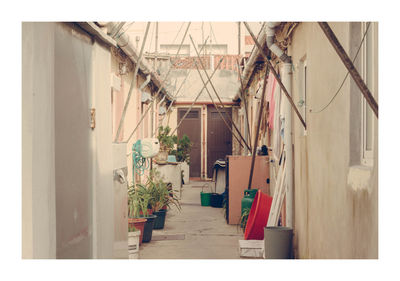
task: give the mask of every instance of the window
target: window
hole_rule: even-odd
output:
[[[361,163],[365,165],[372,165],[373,161],[374,133],[373,111],[372,110],[364,98],[362,96],[361,117]],[[374,94],[374,78],[375,74],[376,62],[374,46],[375,36],[374,27],[374,23],[370,23],[366,37],[361,49],[362,58],[361,61],[361,75],[368,88],[369,88],[372,94]],[[362,37],[367,29],[368,24],[364,22],[361,25],[361,35]]]

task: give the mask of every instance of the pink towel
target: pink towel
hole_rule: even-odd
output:
[[[271,129],[273,129],[274,117],[275,105],[274,90],[275,92],[276,82],[277,82],[274,76],[270,73],[268,78],[267,85],[267,95],[266,101],[269,102],[269,114],[268,121],[270,130]]]

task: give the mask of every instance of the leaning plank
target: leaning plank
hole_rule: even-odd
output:
[[[270,211],[269,218],[267,224],[267,226],[276,226],[278,221],[280,210],[284,196],[285,188],[284,189],[285,175],[286,167],[285,163],[282,163],[282,165],[278,173],[278,179],[276,183],[275,189]]]

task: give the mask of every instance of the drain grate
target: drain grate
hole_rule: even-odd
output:
[[[185,240],[185,234],[172,234],[170,235],[153,235],[152,240],[155,241],[172,240]]]

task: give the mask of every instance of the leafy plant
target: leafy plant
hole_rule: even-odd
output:
[[[158,135],[157,137],[160,143],[160,150],[169,152],[173,149],[176,142],[176,136],[169,136],[171,129],[169,126],[163,127],[164,126],[160,126],[158,131]]]
[[[133,185],[128,187],[128,217],[131,218],[138,218],[140,213],[140,199],[137,192],[136,193],[135,188]]]
[[[144,216],[147,216],[148,214],[149,203],[150,203],[152,199],[152,195],[150,191],[146,186],[141,184],[137,184],[136,192],[137,192],[139,199],[139,206],[140,210]]]
[[[146,184],[147,190],[150,195],[149,204],[154,211],[158,211],[162,209],[162,208],[166,206],[170,208],[174,204],[180,211],[181,207],[179,201],[173,191],[169,186],[163,179],[160,174],[160,172],[155,169],[152,169],[147,179]]]
[[[177,145],[177,149],[171,151],[171,154],[176,156],[177,161],[180,162],[186,162],[189,166],[190,164],[190,153],[192,145],[192,144],[189,138],[185,133],[181,139],[177,139],[176,135],[174,140]]]

